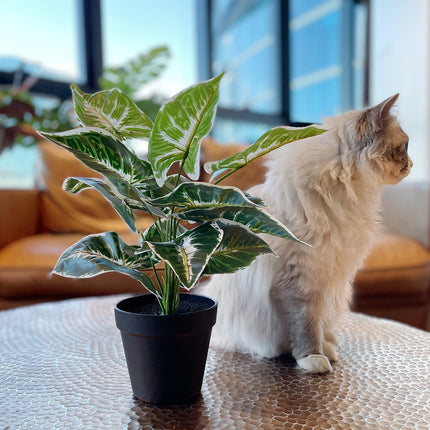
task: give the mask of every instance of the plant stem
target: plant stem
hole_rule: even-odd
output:
[[[173,314],[176,310],[179,302],[178,287],[176,278],[169,265],[165,264],[164,292],[162,299],[162,304],[160,303],[164,315]]]
[[[179,304],[179,281],[169,265],[165,262],[164,266],[165,272],[163,283],[160,287],[162,293],[162,297],[159,301],[163,314],[167,315],[175,313]],[[171,242],[175,240],[177,235],[179,220],[175,219],[172,214],[172,209],[165,224],[165,230],[161,236],[166,242]],[[179,171],[176,177],[175,188],[179,184],[186,156],[184,158],[180,165]],[[159,230],[161,233],[162,227],[160,224]]]
[[[163,286],[160,280],[156,269],[153,261],[151,259],[151,264],[153,273],[160,291],[161,297],[163,294]]]
[[[220,182],[225,179],[232,174],[238,170],[238,169],[234,170],[231,170],[229,171],[224,175],[215,180],[214,185],[216,185]]]
[[[185,163],[186,157],[184,157],[180,164],[179,171],[176,177],[175,185],[175,189],[177,185],[178,186],[182,172],[183,172],[183,168]]]

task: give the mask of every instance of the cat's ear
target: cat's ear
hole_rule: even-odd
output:
[[[373,141],[374,134],[383,131],[390,119],[390,111],[399,97],[399,94],[395,94],[374,107],[364,110],[357,123],[357,141],[360,142],[362,147],[366,146]]]
[[[399,96],[399,94],[398,93],[383,101],[383,102],[372,108],[369,110],[372,112],[372,116],[375,121],[384,123],[385,121],[388,117],[390,113],[391,108],[393,107]]]

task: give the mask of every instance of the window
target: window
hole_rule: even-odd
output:
[[[365,45],[365,15],[361,4],[354,5],[351,1],[331,0],[318,1],[304,0],[290,0],[289,36],[290,78],[289,84],[290,92],[290,118],[292,122],[319,122],[325,116],[332,116],[354,107],[361,107],[363,103],[364,90],[363,86]]]
[[[0,71],[12,73],[20,69],[29,74],[57,81],[64,81],[81,83],[85,80],[82,59],[79,52],[80,41],[78,35],[78,2],[74,0],[45,0],[41,2],[36,2],[32,0],[22,0],[18,1],[9,1],[2,5],[2,23],[0,27],[0,38],[3,42],[0,49]]]
[[[230,133],[233,129],[238,139],[251,142],[261,135],[261,129],[281,124],[297,124],[319,122],[326,116],[335,115],[345,110],[362,106],[366,99],[365,66],[366,62],[367,8],[364,2],[349,0],[205,0],[200,7],[201,32],[207,32],[207,36],[199,38],[202,57],[206,53],[206,63],[200,70],[201,80],[224,71],[218,114],[219,120],[215,123],[214,136],[221,140],[230,141],[235,137]]]
[[[342,6],[340,1],[325,1],[315,5],[316,2],[292,0],[290,4],[289,38],[290,74],[289,86],[290,90],[290,113],[292,121],[319,122],[324,115],[334,115],[341,110],[343,90],[343,79],[347,73],[343,70],[342,45],[343,41],[342,26]]]
[[[171,55],[167,67],[160,78],[142,88],[142,95],[159,95],[165,99],[187,86],[225,71],[213,134],[220,141],[252,142],[269,128],[281,124],[298,124],[321,121],[322,117],[362,105],[367,93],[366,71],[367,41],[367,0],[159,0],[71,0],[35,2],[31,0],[8,1],[2,12],[1,39],[9,41],[0,45],[0,86],[9,85],[35,73],[39,78],[32,88],[34,93],[63,100],[70,98],[70,83],[78,83],[85,92],[97,91],[97,81],[103,67],[119,66],[139,54],[160,45],[168,45]],[[13,162],[0,153],[0,185]],[[19,166],[20,155],[15,158]]]
[[[281,109],[280,82],[280,46],[279,29],[273,23],[277,23],[277,1],[237,1],[224,0],[214,2],[211,17],[212,41],[212,69],[215,75],[225,71],[220,98],[220,107],[251,111],[256,113],[275,114]]]
[[[7,1],[7,7],[2,8],[2,25],[0,29],[1,40],[9,42],[0,45],[0,92],[22,82],[29,76],[37,76],[38,80],[31,88],[33,103],[39,108],[49,103],[58,103],[71,97],[70,84],[77,83],[84,91],[93,92],[98,89],[98,80],[103,67],[116,67],[157,46],[163,45],[168,47],[171,55],[166,68],[161,77],[142,89],[144,96],[158,95],[161,101],[197,81],[196,34],[196,0],[183,0],[179,2],[168,0],[151,1],[147,0],[45,0],[41,2],[30,0]],[[26,148],[15,144],[12,150],[6,150],[0,153],[0,187],[31,187],[34,183],[33,172],[37,157],[37,147]]]
[[[160,78],[148,84],[148,87],[142,89],[143,94],[158,94],[165,98],[170,97],[186,87],[195,83],[197,79],[196,36],[196,21],[195,0],[181,0],[180,2],[168,0],[139,0],[102,0],[101,6],[102,26],[102,44],[104,63],[105,67],[117,67],[142,53],[159,46],[165,46],[169,48],[170,56],[167,67],[163,72]]]

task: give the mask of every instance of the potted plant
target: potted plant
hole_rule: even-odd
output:
[[[46,138],[68,150],[89,167],[102,174],[104,178],[67,178],[63,186],[66,191],[77,193],[88,188],[95,188],[108,200],[132,231],[136,231],[135,211],[150,213],[155,223],[140,233],[140,245],[127,245],[115,231],[89,235],[67,249],[58,260],[53,272],[68,277],[90,277],[109,271],[117,271],[138,279],[150,294],[126,299],[117,304],[115,311],[117,326],[121,331],[133,392],[140,399],[151,403],[168,404],[188,402],[200,394],[211,330],[216,318],[216,301],[192,294],[180,293],[180,289],[189,290],[197,285],[201,277],[218,273],[231,273],[247,266],[260,254],[273,252],[259,234],[264,233],[294,240],[298,240],[284,225],[265,212],[263,202],[233,187],[222,187],[216,183],[254,159],[286,143],[324,132],[314,127],[291,129],[280,127],[270,130],[244,151],[224,160],[207,164],[205,170],[215,173],[210,183],[198,181],[200,173],[200,141],[211,131],[216,111],[221,75],[186,89],[164,103],[153,123],[124,93],[116,89],[99,92],[91,95],[81,92],[77,86],[72,86],[73,102],[82,127],[57,134],[41,133]],[[148,139],[148,161],[140,158],[127,147],[129,138]],[[171,173],[176,164],[176,173]]]

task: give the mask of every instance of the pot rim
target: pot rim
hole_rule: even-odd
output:
[[[189,331],[192,332],[202,331],[212,327],[215,324],[218,304],[216,300],[210,297],[186,293],[180,293],[180,296],[184,296],[207,301],[212,303],[208,308],[202,309],[197,311],[167,315],[160,315],[144,314],[121,309],[121,305],[153,296],[156,301],[155,295],[148,293],[142,295],[134,296],[124,299],[118,302],[114,309],[116,325],[119,330],[130,334],[139,335],[168,335],[178,334]]]
[[[215,307],[217,307],[218,303],[217,300],[205,295],[188,293],[179,293],[180,299],[181,297],[194,298],[208,300],[212,302],[212,304],[206,308],[197,311],[185,312],[178,313],[167,315],[159,314],[161,315],[145,314],[139,313],[126,310],[119,307],[126,304],[133,301],[140,300],[143,298],[152,298],[156,301],[154,294],[150,293],[146,293],[142,294],[136,295],[123,299],[116,303],[115,307],[115,311],[128,314],[144,315],[148,317],[176,318],[192,314],[196,314],[202,312],[206,312]]]

